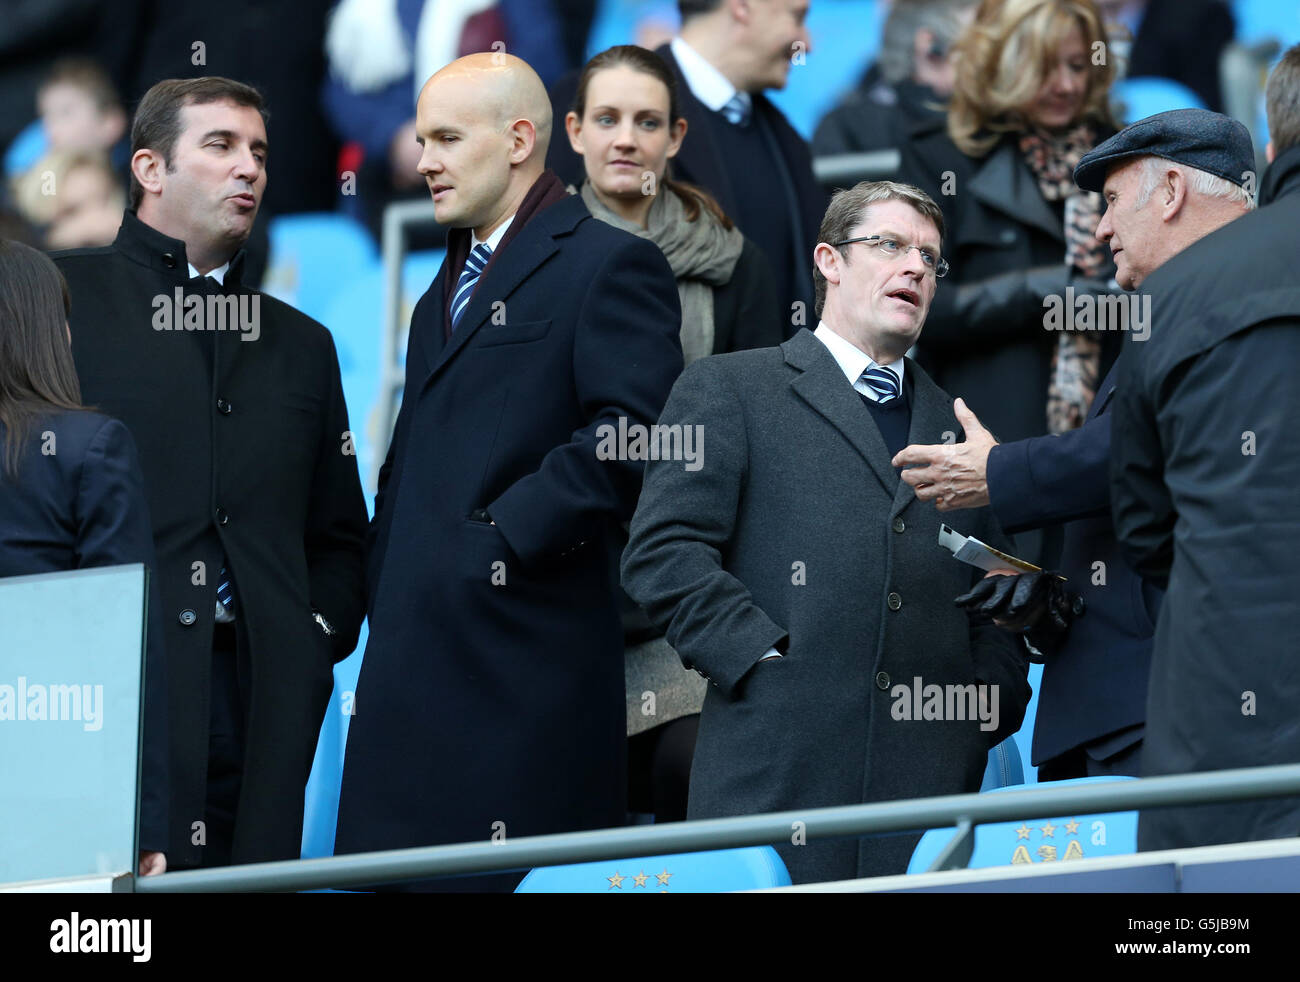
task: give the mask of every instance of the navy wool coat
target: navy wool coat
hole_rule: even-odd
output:
[[[338,853],[539,834],[623,824],[626,798],[623,648],[612,534],[631,515],[641,485],[642,461],[599,459],[597,430],[604,424],[654,423],[682,366],[677,291],[669,266],[656,245],[593,219],[579,197],[567,197],[538,211],[500,244],[449,341],[444,331],[446,279],[462,272],[445,264],[412,315],[402,404],[380,481],[368,555],[370,633],[348,737],[335,847]],[[485,508],[495,525],[475,518]]]

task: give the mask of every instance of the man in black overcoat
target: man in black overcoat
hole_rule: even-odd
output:
[[[1272,162],[1260,183],[1260,207],[1180,251],[1142,281],[1153,311],[1150,339],[1124,353],[1113,413],[1112,505],[1119,546],[1141,574],[1167,587],[1155,634],[1143,774],[1175,774],[1300,762],[1300,675],[1295,668],[1298,645],[1296,547],[1300,540],[1300,461],[1293,449],[1294,424],[1300,405],[1294,370],[1300,361],[1300,288],[1296,282],[1296,235],[1300,216],[1300,48],[1292,48],[1275,69],[1267,89]],[[1154,850],[1300,835],[1300,798],[1293,797],[1142,811],[1139,824],[1139,848]],[[1124,254],[1170,237],[1147,216],[1111,205]],[[1254,179],[1248,168],[1237,161],[1217,172],[1227,181]],[[1162,180],[1153,203],[1170,193]]]
[[[380,480],[367,558],[370,630],[348,737],[335,845],[339,853],[495,839],[619,825],[625,820],[626,754],[622,632],[612,543],[635,506],[645,454],[614,437],[653,424],[682,365],[677,285],[657,246],[597,220],[543,163],[552,119],[545,89],[529,65],[499,52],[460,58],[428,80],[417,104],[417,131],[424,148],[420,165],[441,223],[451,227],[446,261],[411,318],[403,401]]]
[[[364,614],[363,550],[366,516],[334,346],[327,329],[289,306],[241,284],[242,250],[266,185],[268,142],[258,92],[228,78],[160,81],[141,101],[132,131],[132,200],[114,245],[55,256],[72,294],[72,346],[85,402],[126,422],[140,451],[157,551],[168,674],[172,787],[169,862],[173,867],[294,859],[300,854],[304,796],[320,725],[332,688],[332,666],[354,648]]]

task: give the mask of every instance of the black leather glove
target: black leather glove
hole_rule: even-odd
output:
[[[1065,588],[1065,582],[1054,570],[1041,572],[991,576],[981,580],[967,593],[955,599],[954,603],[972,612],[991,617],[997,625],[1007,630],[1024,634],[1031,645],[1045,657],[1058,651],[1072,620],[1074,596]]]
[[[971,347],[982,347],[990,341],[1026,338],[1024,325],[1041,321],[1044,315],[1043,299],[1050,295],[1064,297],[1067,287],[1073,287],[1075,295],[1111,293],[1107,281],[1084,276],[1069,265],[1063,263],[1015,270],[957,286],[947,303],[951,303],[950,316],[960,324]]]

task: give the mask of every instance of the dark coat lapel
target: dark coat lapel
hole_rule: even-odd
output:
[[[906,370],[912,381],[912,394],[911,417],[908,436],[908,444],[934,444],[943,441],[943,431],[955,428],[952,408],[947,396],[915,361],[908,359]],[[891,517],[898,514],[915,499],[914,489],[906,482],[899,479],[891,512]]]
[[[968,184],[968,191],[982,204],[1019,222],[1039,228],[1054,238],[1064,240],[1063,224],[1041,195],[1027,167],[1023,163],[1015,145],[1010,139],[1006,139],[991,151]]]
[[[529,276],[559,250],[555,238],[571,232],[588,213],[580,198],[573,196],[538,213],[518,235],[505,246],[500,260],[489,266],[476,286],[458,326],[447,343],[432,354],[426,386],[493,314],[493,303],[506,300]],[[445,269],[443,276],[453,276],[451,269]],[[434,287],[441,290],[441,280]]]
[[[899,480],[884,441],[869,412],[829,351],[809,330],[803,329],[795,337],[781,345],[787,363],[802,373],[792,380],[791,387],[798,396],[839,430],[868,463],[887,492],[894,494]]]

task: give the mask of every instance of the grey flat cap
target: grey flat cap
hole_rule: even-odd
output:
[[[1244,125],[1228,116],[1206,110],[1189,108],[1163,112],[1138,121],[1106,140],[1082,157],[1074,171],[1074,182],[1083,190],[1101,191],[1110,168],[1128,158],[1151,155],[1157,156],[1216,175],[1239,186],[1245,186],[1247,173],[1253,174],[1256,166],[1254,152],[1249,133]]]

